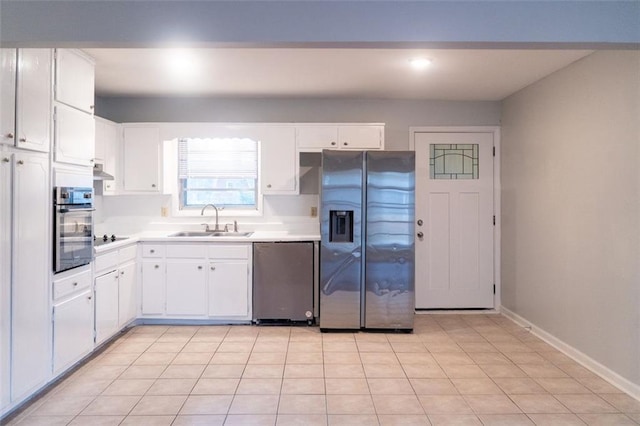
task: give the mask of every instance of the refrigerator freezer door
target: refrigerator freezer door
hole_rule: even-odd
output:
[[[362,236],[363,160],[364,152],[336,151],[323,151],[323,165],[320,222],[321,232],[320,301],[320,329],[360,329],[361,316]],[[353,225],[352,229],[347,233],[345,228],[339,230],[334,237],[341,236],[331,241],[331,224],[332,212],[350,212],[351,218],[345,222]],[[333,213],[334,220],[347,217]]]
[[[367,152],[365,245],[365,304],[364,327],[384,329],[412,329],[415,305],[414,276],[414,238],[415,154],[411,151]]]

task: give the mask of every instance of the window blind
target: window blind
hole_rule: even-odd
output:
[[[257,155],[257,142],[247,138],[211,138],[199,139],[194,138],[190,139],[178,139],[178,179],[199,178],[245,178],[257,179],[258,160]]]

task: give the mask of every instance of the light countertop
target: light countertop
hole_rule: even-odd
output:
[[[131,235],[125,239],[117,241],[94,248],[96,254],[98,254],[117,249],[139,242],[153,242],[196,243],[242,243],[265,242],[284,242],[307,241],[320,241],[320,234],[306,233],[293,233],[278,231],[256,231],[249,236],[190,237],[169,237],[177,231],[157,232],[147,232]]]

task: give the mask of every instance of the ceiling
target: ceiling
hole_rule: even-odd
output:
[[[134,49],[97,49],[84,49],[96,62],[96,92],[98,96],[162,96],[239,97],[372,98],[383,99],[478,100],[499,100],[591,53],[591,50],[497,50],[436,49],[426,50],[404,49],[266,48],[230,48],[177,50],[144,48]],[[432,59],[432,65],[421,71],[414,70],[408,61],[415,57]]]

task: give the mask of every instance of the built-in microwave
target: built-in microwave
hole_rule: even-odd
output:
[[[88,264],[93,260],[93,189],[89,187],[55,187],[54,192],[54,237],[53,258],[54,272],[57,273]]]

